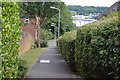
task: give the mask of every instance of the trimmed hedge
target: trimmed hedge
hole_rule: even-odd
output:
[[[18,74],[18,66],[19,62],[18,59],[18,55],[19,49],[18,51],[19,45],[19,43],[18,43],[20,40],[20,32],[19,27],[20,29],[19,25],[20,27],[19,22],[20,24],[19,19],[20,21],[19,14],[19,7],[17,3],[9,2],[2,2],[2,18],[1,23],[2,21],[2,27],[1,32],[2,36],[1,43],[2,41],[1,45],[2,44],[1,48],[2,48],[0,56],[2,57],[2,78],[17,78]]]
[[[69,32],[60,37],[57,41],[57,45],[59,50],[65,59],[66,62],[82,77],[89,78],[102,79],[106,80],[106,78],[118,80],[120,79],[120,27],[118,21],[118,14],[116,13],[114,14],[112,14],[107,17],[92,23],[82,26],[78,29],[77,33],[75,36],[75,32]]]
[[[66,33],[57,40],[57,44],[58,48],[60,51],[65,60],[69,66],[73,69],[75,69],[75,66],[72,65],[75,65],[74,58],[75,51],[74,50],[75,46],[76,32],[77,31],[70,31],[72,32],[68,32]]]
[[[105,18],[93,23],[80,27],[78,31],[77,32],[75,54],[75,60],[77,68],[77,72],[82,76],[89,78],[89,77],[98,78],[120,78],[120,32],[118,24],[118,17],[114,16],[107,19]]]

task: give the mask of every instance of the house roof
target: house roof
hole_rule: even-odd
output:
[[[111,12],[116,10],[119,11],[120,11],[120,1],[118,1],[115,3],[110,7],[106,10],[101,13],[97,18],[98,19],[99,19],[110,14]]]

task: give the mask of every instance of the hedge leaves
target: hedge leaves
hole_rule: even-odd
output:
[[[2,47],[1,53],[2,61],[2,78],[17,78],[18,68],[18,53],[19,43],[18,43],[20,39],[19,22],[20,24],[19,19],[20,21],[19,15],[19,11],[18,13],[19,8],[17,3],[9,2],[2,2],[2,32],[1,30],[2,38],[1,37]]]
[[[72,67],[75,66],[75,68],[74,68],[79,75],[86,78],[93,78],[97,79],[106,80],[106,78],[108,78],[114,80],[119,80],[120,78],[120,33],[119,26],[120,28],[118,21],[118,14],[117,16],[116,14],[117,13],[109,15],[109,16],[95,22],[82,26],[77,30],[77,34],[73,37],[72,35],[76,33],[71,32],[67,33],[62,36],[57,40],[58,46],[58,48],[68,64],[70,63],[74,63]],[[69,55],[73,54],[72,55],[72,56]]]

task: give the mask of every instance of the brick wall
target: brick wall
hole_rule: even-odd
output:
[[[20,44],[19,42],[20,45],[19,50],[20,50],[19,54],[21,54],[30,49],[31,47],[34,43],[36,39],[36,33],[37,35],[36,26],[36,19],[34,18],[29,18],[29,23],[25,25],[24,23],[25,19],[26,18],[20,18],[20,20],[22,23],[21,24],[22,30]]]
[[[30,49],[31,49],[31,47],[34,43],[34,38],[31,34],[23,32],[22,34],[22,38],[19,43],[20,45],[19,50],[20,50],[19,54],[21,54],[25,52]]]

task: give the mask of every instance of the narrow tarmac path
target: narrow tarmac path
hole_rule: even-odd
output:
[[[61,55],[57,49],[56,44],[56,42],[49,42],[49,46],[48,47],[45,51],[38,59],[29,72],[26,78],[80,78],[79,76],[75,75],[72,73],[67,65]],[[40,60],[50,60],[50,63],[40,63]]]

